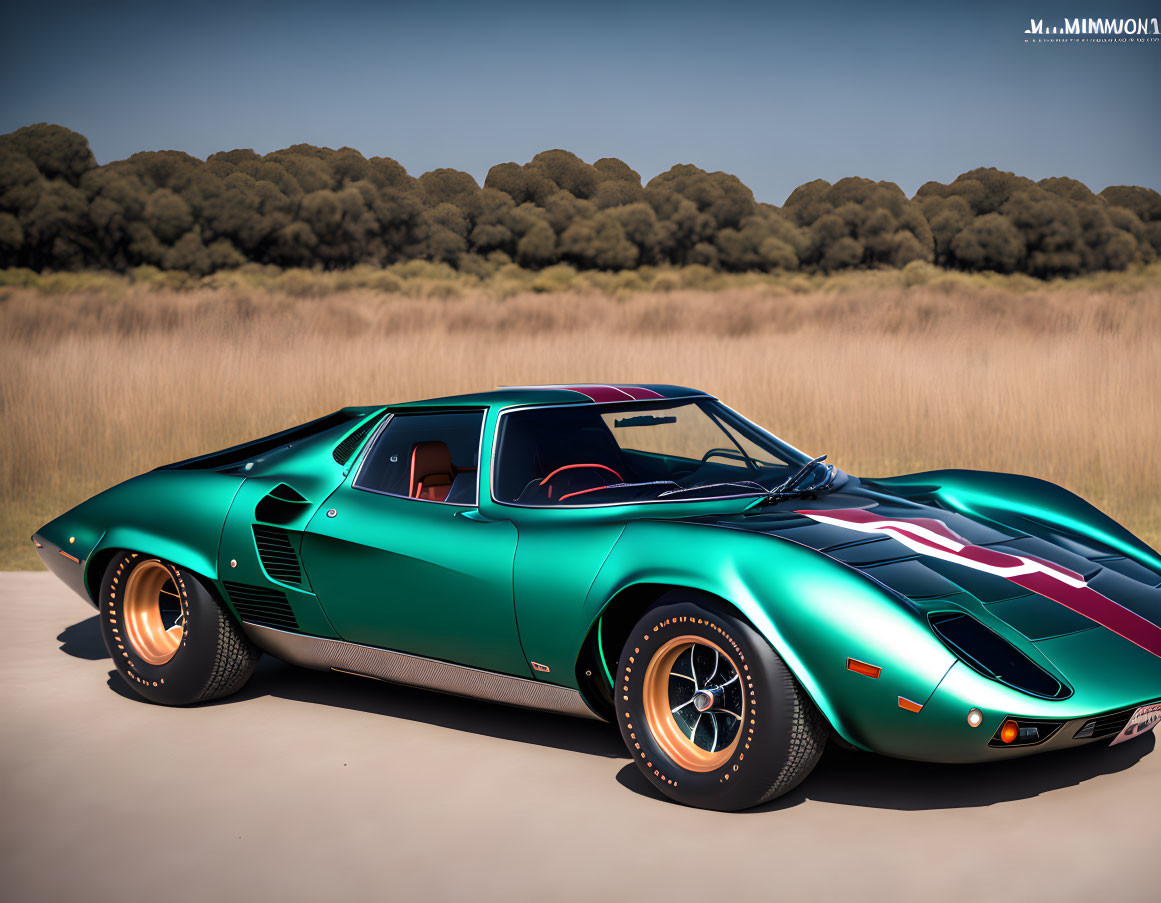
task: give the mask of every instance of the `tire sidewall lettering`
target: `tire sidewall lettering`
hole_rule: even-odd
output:
[[[622,703],[637,699],[641,692],[640,683],[649,653],[664,644],[670,637],[687,633],[701,634],[723,648],[744,684],[744,721],[737,749],[723,765],[711,771],[697,774],[714,778],[721,784],[738,777],[745,767],[747,753],[759,728],[760,707],[753,671],[749,668],[745,651],[732,634],[721,626],[720,619],[680,615],[655,620],[646,632],[637,632],[633,637],[634,647],[640,650],[640,657],[633,655],[641,664],[634,673],[632,664],[622,667],[620,694]],[[647,771],[659,782],[675,788],[683,779],[688,781],[692,774],[671,761],[650,736],[650,749],[646,753],[630,744],[631,751],[646,758]],[[623,703],[619,708],[620,720],[626,733],[633,735],[633,744],[641,742],[639,732],[650,733],[643,714],[634,715]]]
[[[126,552],[117,556],[106,569],[100,592],[100,618],[102,635],[117,671],[132,688],[148,700],[165,704],[186,704],[196,699],[213,667],[219,644],[218,637],[204,628],[213,626],[217,619],[213,609],[217,604],[198,578],[178,566],[154,556],[133,552]],[[126,628],[121,603],[122,590],[132,569],[145,561],[159,561],[169,572],[178,596],[183,622],[182,638],[173,656],[162,665],[154,665],[144,660],[133,646]]]

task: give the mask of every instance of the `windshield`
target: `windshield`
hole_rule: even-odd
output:
[[[774,489],[808,463],[809,457],[779,440],[713,399],[702,399],[642,404],[576,405],[511,411],[500,417],[493,491],[498,502],[530,506],[604,505],[660,501],[678,501],[760,495]],[[800,492],[824,482],[831,469],[820,463],[795,483]]]

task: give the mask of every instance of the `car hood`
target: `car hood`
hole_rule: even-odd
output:
[[[1019,644],[1047,649],[1078,646],[1055,641],[1087,631],[1098,646],[1109,643],[1108,632],[1138,647],[1124,650],[1133,659],[1144,651],[1154,666],[1161,662],[1161,575],[1094,541],[1027,523],[1028,531],[983,521],[943,507],[932,497],[918,500],[883,491],[881,486],[852,478],[838,489],[815,498],[791,498],[759,510],[704,519],[723,527],[761,533],[808,547],[857,570],[900,595],[924,613],[951,610],[968,611]]]

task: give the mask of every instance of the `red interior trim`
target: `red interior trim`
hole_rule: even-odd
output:
[[[606,489],[613,484],[609,484],[600,486],[568,493],[560,497],[559,501],[563,502],[565,500],[572,497]]]
[[[538,484],[542,486],[555,476],[563,471],[576,468],[598,468],[608,471],[616,476],[619,480],[623,480],[620,474],[610,467],[604,465],[593,463],[577,463],[562,466],[553,471]]]
[[[418,498],[420,487],[416,480],[416,461],[418,448],[418,444],[413,446],[410,458],[409,496],[413,498]]]

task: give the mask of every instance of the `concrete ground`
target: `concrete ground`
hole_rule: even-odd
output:
[[[266,657],[241,695],[202,708],[170,709],[139,702],[111,668],[93,611],[45,572],[0,574],[0,882],[6,901],[109,900],[223,901],[352,899],[595,900],[898,899],[980,900],[1157,900],[1155,859],[1161,828],[1161,763],[1152,735],[1111,748],[1103,745],[989,766],[928,766],[830,749],[800,790],[758,811],[725,815],[682,808],[651,792],[608,725],[499,707],[351,677],[297,670]]]

